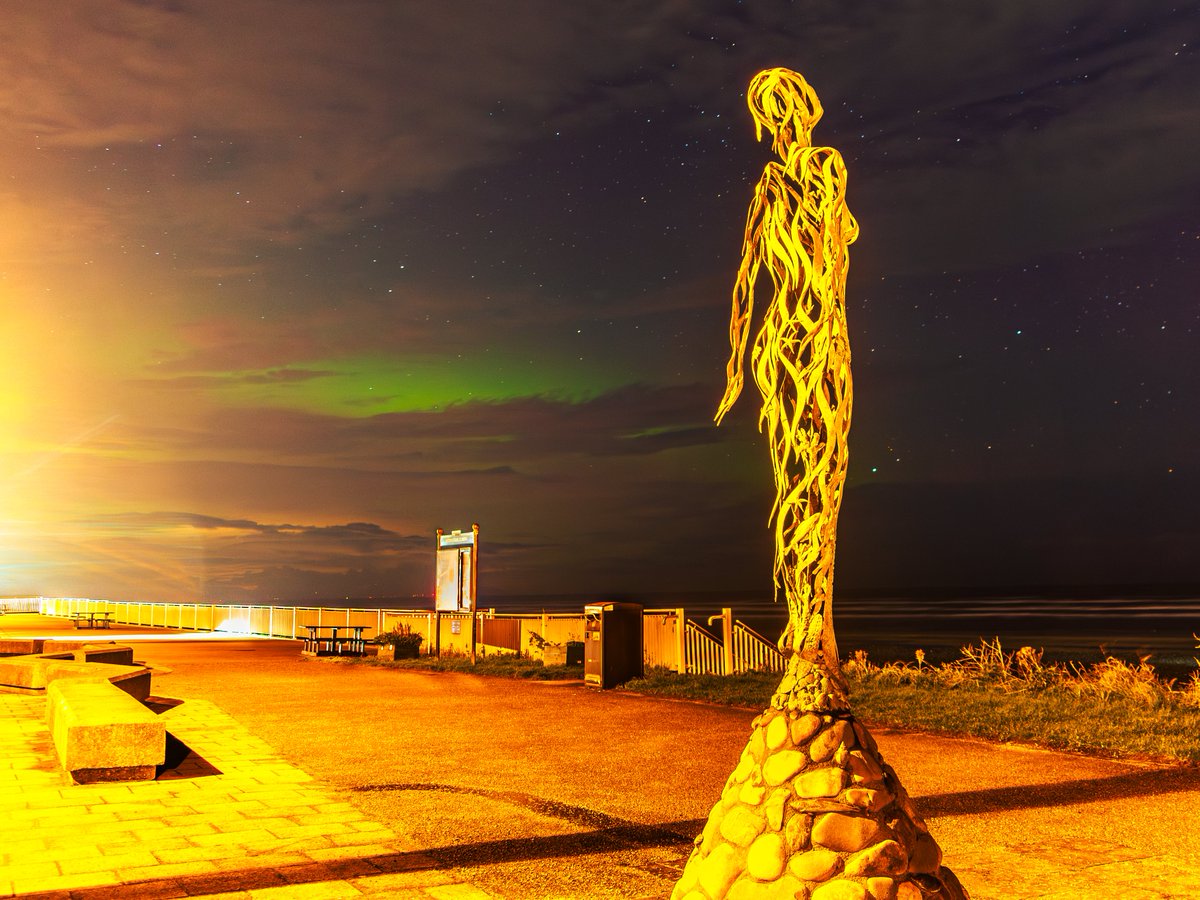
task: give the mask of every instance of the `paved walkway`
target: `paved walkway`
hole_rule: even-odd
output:
[[[372,894],[422,900],[429,898],[665,898],[746,736],[750,716],[745,711],[552,685],[387,670],[303,659],[291,642],[166,640],[161,631],[149,636],[103,635],[135,644],[135,656],[155,666],[154,694],[185,700],[165,713],[169,731],[191,751],[174,753],[157,782],[74,786],[57,767],[38,697],[0,693],[0,895],[86,900],[196,896],[341,898]],[[875,729],[886,758],[895,766],[974,900],[1135,900],[1200,897],[1200,770],[1112,761],[973,741],[953,740]],[[13,633],[17,615],[0,619],[0,634]]]
[[[467,900],[492,896],[439,871],[435,861],[390,827],[368,819],[341,795],[286,761],[208,701],[190,701],[163,713],[175,744],[171,767],[152,782],[74,785],[56,765],[51,738],[42,720],[45,702],[41,697],[0,693],[0,896],[62,898],[219,896],[264,898],[384,896]]]
[[[78,785],[59,768],[44,716],[45,697],[0,692],[0,897],[16,896],[28,900],[97,900],[101,898],[248,897],[264,900],[292,898],[345,898],[369,895],[426,900],[479,900],[493,895],[457,880],[397,829],[370,819],[348,801],[345,793],[320,782],[285,759],[208,700],[188,700],[177,705],[160,704],[170,737],[166,767],[155,781]],[[39,628],[14,627],[21,618],[30,626],[34,617],[7,616],[0,623],[0,635],[17,636],[26,631],[57,632],[62,624],[36,617]],[[114,635],[62,633],[59,638],[107,640]]]

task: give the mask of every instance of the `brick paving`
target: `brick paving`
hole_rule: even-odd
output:
[[[84,900],[113,897],[162,898],[170,897],[335,898],[371,895],[428,900],[478,900],[492,895],[443,871],[406,836],[365,816],[340,794],[289,763],[210,702],[192,699],[163,712],[169,732],[190,751],[155,781],[77,785],[58,767],[51,736],[43,720],[45,698],[0,692],[0,896]]]

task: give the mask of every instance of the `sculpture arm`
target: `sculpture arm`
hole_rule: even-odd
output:
[[[858,237],[858,225],[846,205],[846,170],[841,155],[833,148],[823,147],[812,150],[815,165],[813,175],[818,177],[821,190],[820,216],[818,245],[814,247],[814,287],[821,292],[830,309],[835,308],[843,291],[848,267],[848,247]]]
[[[745,352],[753,309],[753,295],[755,282],[762,263],[761,241],[772,182],[772,171],[769,165],[756,187],[747,216],[741,262],[734,285],[729,333],[731,352],[726,368],[727,380],[726,390],[715,415],[715,420],[718,424],[736,401],[742,390],[744,378],[743,373]]]

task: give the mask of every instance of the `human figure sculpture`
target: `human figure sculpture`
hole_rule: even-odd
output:
[[[836,149],[811,145],[811,131],[823,112],[816,94],[801,75],[781,67],[760,72],[752,81],[746,98],[760,138],[765,128],[781,161],[768,163],[756,187],[746,224],[742,258],[734,286],[726,392],[715,415],[718,423],[740,395],[753,313],[755,280],[764,266],[772,278],[773,294],[753,344],[750,367],[763,399],[760,426],[769,439],[776,491],[772,514],[775,542],[774,577],[788,604],[789,621],[779,643],[787,658],[785,674],[767,709],[753,721],[750,740],[697,841],[671,900],[774,900],[967,900],[966,890],[941,862],[942,853],[895,773],[883,760],[871,735],[851,714],[846,683],[840,669],[831,615],[837,516],[845,483],[852,396],[849,347],[844,300],[849,248],[859,229],[845,202],[846,169]]]
[[[788,688],[774,699],[779,708],[846,709],[848,705],[832,624],[831,609],[837,519],[847,467],[852,393],[849,346],[844,300],[850,245],[858,236],[858,227],[845,201],[846,170],[839,152],[831,147],[812,147],[811,134],[823,111],[816,94],[801,76],[786,69],[768,69],[754,78],[747,99],[760,138],[766,128],[781,162],[768,162],[757,185],[747,219],[742,259],[734,289],[730,328],[731,354],[727,367],[727,388],[716,415],[718,423],[740,395],[757,275],[765,265],[774,289],[751,353],[752,372],[763,399],[760,426],[769,439],[776,489],[772,518],[775,534],[774,584],[785,593],[790,621],[779,644],[790,656]]]

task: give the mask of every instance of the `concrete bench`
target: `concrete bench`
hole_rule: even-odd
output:
[[[44,693],[50,684],[58,680],[80,678],[106,680],[139,701],[150,695],[151,673],[147,667],[99,660],[106,658],[126,658],[114,648],[107,651],[97,651],[95,661],[89,660],[86,651],[71,653],[32,655],[0,658],[0,686],[9,691],[20,693]]]
[[[156,767],[164,762],[166,750],[166,730],[164,721],[136,699],[106,679],[74,677],[54,680],[47,687],[47,719],[60,763],[76,782],[147,780],[155,778]]]
[[[154,779],[157,766],[165,762],[166,732],[164,721],[140,702],[151,694],[151,670],[133,663],[133,648],[115,644],[39,642],[38,652],[0,657],[0,690],[46,695],[47,703],[46,716],[60,763],[79,782]],[[14,642],[4,649],[26,649]]]

